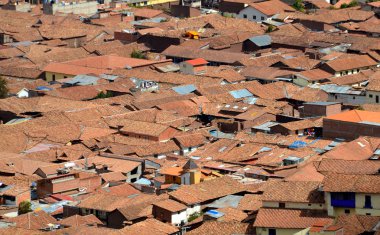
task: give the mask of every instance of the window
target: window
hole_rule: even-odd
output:
[[[376,103],[379,103],[379,97],[380,96],[376,95]]]
[[[350,214],[350,210],[348,209],[346,209],[344,210],[345,214]]]
[[[256,15],[253,15],[252,17],[253,19],[257,19]]]
[[[279,203],[279,208],[285,208],[285,203]]]
[[[371,213],[367,213],[365,214],[371,216]]]
[[[268,232],[269,235],[276,235],[276,229],[269,229]]]
[[[52,81],[56,81],[56,78],[54,73],[52,76]]]
[[[354,101],[356,98],[354,95],[353,97]]]
[[[374,208],[372,206],[371,200],[371,196],[369,195],[365,195],[365,201],[364,208],[368,208],[370,209]]]
[[[373,98],[373,95],[371,94],[369,94],[369,98]]]
[[[262,16],[261,19],[262,21],[266,19]]]
[[[243,18],[247,18],[247,15],[245,14],[243,14]]]

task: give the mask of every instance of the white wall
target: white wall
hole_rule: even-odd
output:
[[[195,213],[197,213],[201,212],[201,206],[198,204],[194,205],[192,206],[194,207],[188,207],[186,211],[187,216],[189,216]]]
[[[184,221],[184,223],[187,223],[187,213],[185,209],[184,211],[182,211],[178,213],[172,214],[172,216],[171,220],[173,225],[181,224],[181,221]]]
[[[247,19],[247,20],[257,22],[261,22],[269,18],[271,18],[270,17],[251,7],[244,8],[246,9],[241,10],[237,16],[237,18]],[[256,16],[256,19],[254,19],[254,16]],[[248,16],[245,18],[244,15]]]

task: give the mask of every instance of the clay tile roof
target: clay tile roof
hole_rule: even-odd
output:
[[[298,229],[302,229],[310,227],[314,224],[318,222],[333,223],[333,218],[328,218],[325,212],[321,211],[305,210],[299,210],[293,209],[295,210],[285,209],[269,209],[263,208],[259,210],[254,226],[254,227],[275,228]]]
[[[254,234],[253,227],[252,229],[248,223],[232,222],[226,222],[210,221],[206,221],[199,227],[195,229],[188,232],[186,233],[189,235],[202,235],[206,234],[210,235],[229,234]]]
[[[134,12],[134,16],[146,18],[151,18],[156,17],[164,12],[162,10],[150,9],[146,8],[142,8],[140,9],[136,9]]]
[[[310,182],[306,181],[302,182],[300,181],[298,182],[294,181],[292,182],[274,182],[264,193],[262,199],[264,201],[292,202],[313,203],[324,203],[324,197],[323,192],[318,192],[319,182]]]
[[[35,230],[46,228],[48,224],[52,223],[53,224],[57,222],[54,217],[51,216],[41,209],[40,211],[36,212],[30,212],[13,218],[5,219],[8,221],[14,223],[16,223],[16,227]]]
[[[173,200],[169,199],[168,200],[164,200],[159,202],[154,203],[153,205],[167,210],[171,212],[177,212],[182,211],[187,209],[187,207],[185,205]]]
[[[124,176],[122,172],[108,172],[110,173],[106,173],[100,174],[100,175],[103,180],[107,182],[118,181],[124,181],[128,178],[125,176]]]
[[[303,71],[299,73],[295,74],[309,81],[316,81],[326,79],[331,77],[333,76],[329,73],[323,70],[319,69],[313,69],[311,70]]]
[[[277,0],[268,0],[270,1],[266,1],[255,3],[251,3],[250,6],[265,14],[266,15],[270,16],[281,13],[286,12],[294,12],[295,10],[288,5],[281,1]]]
[[[351,235],[363,234],[367,232],[373,232],[373,228],[375,228],[378,223],[380,219],[380,217],[378,216],[358,215],[352,214],[348,215],[344,214],[339,216],[338,216],[336,220],[336,225],[338,226],[342,226],[344,231],[344,234]]]
[[[241,199],[237,208],[243,211],[255,211],[259,210],[262,206],[262,195],[258,194],[245,194],[243,198]]]
[[[317,166],[317,170],[322,173],[325,174],[329,173],[348,174],[376,174],[380,168],[380,162],[378,161],[366,160],[361,160],[359,161],[351,160],[331,159],[325,158],[327,159],[322,159],[322,161],[318,162]]]
[[[130,120],[126,123],[122,123],[124,124],[121,130],[121,132],[139,134],[153,136],[159,136],[159,135],[170,127],[166,125],[155,123],[144,122],[138,121]]]
[[[72,227],[76,227],[84,225],[92,225],[96,224],[97,225],[101,225],[103,224],[95,215],[91,214],[83,216],[79,215],[74,215],[63,219],[59,221],[60,224],[66,226]]]
[[[199,133],[196,133],[192,134],[188,134],[177,136],[175,137],[175,141],[179,143],[181,147],[185,147],[186,148],[190,147],[194,147],[202,145],[206,142],[206,138],[203,134]]]
[[[325,178],[323,182],[323,190],[327,192],[347,192],[368,193],[380,193],[380,184],[378,184],[380,177],[379,175],[355,175],[337,174],[331,173],[333,174],[328,174]]]
[[[127,226],[121,230],[122,234],[129,235],[133,235],[137,234],[142,235],[150,235],[154,234],[161,235],[166,235],[178,233],[179,229],[171,225],[167,224],[155,219],[148,219],[141,222],[137,223],[136,223],[130,226]]]
[[[219,198],[228,195],[234,194],[239,192],[244,191],[244,186],[235,180],[228,176],[223,177],[219,178],[202,182],[202,183],[190,185],[182,185],[179,189],[175,191],[170,193],[170,196],[177,200],[182,202],[188,205],[199,203],[210,200]]]
[[[370,56],[366,55],[353,55],[353,56],[341,58],[338,58],[334,60],[327,62],[326,65],[333,69],[335,71],[341,71],[354,69],[358,68],[369,67],[377,65],[377,62],[373,60]]]
[[[380,90],[380,79],[371,79],[369,82],[368,86],[365,88],[370,91],[375,91],[379,92]]]

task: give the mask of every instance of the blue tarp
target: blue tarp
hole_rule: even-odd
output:
[[[289,144],[289,148],[293,149],[306,147],[307,145],[307,143],[302,141],[294,141],[290,146]]]
[[[215,218],[219,218],[225,215],[224,214],[224,213],[214,210],[210,210],[205,213],[205,214],[211,217]]]
[[[240,90],[236,90],[228,92],[231,94],[229,95],[231,95],[236,99],[237,99],[253,96],[253,94],[246,89],[242,89]]]
[[[151,185],[151,181],[145,178],[142,178],[140,179],[133,183],[137,184],[150,185]]]

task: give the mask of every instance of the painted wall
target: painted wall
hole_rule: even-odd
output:
[[[193,205],[187,208],[186,213],[187,217],[188,217],[193,214],[196,213],[200,213],[201,211],[201,206],[198,204],[194,204],[196,205]]]
[[[367,102],[365,103],[380,104],[380,91],[367,91]],[[377,101],[379,102],[376,102]]]
[[[248,19],[246,20],[257,22],[261,22],[269,18],[268,16],[255,9],[251,7],[248,7],[239,12],[239,13],[237,16],[237,18]],[[247,17],[244,17],[245,16]]]
[[[53,81],[53,75],[55,75],[55,79],[56,81],[62,79],[67,78],[74,77],[74,75],[62,74],[59,73],[45,72],[45,80],[48,82]]]
[[[311,203],[293,202],[285,202],[285,208],[292,209],[311,209],[320,210],[324,210],[326,209],[326,205],[323,203]],[[264,201],[263,203],[263,207],[268,208],[279,208],[279,202],[274,202]]]
[[[182,211],[181,211],[177,213],[173,213],[171,217],[171,223],[174,225],[180,225],[182,220],[183,221],[185,222],[183,223],[187,223],[188,219],[187,221],[187,215],[186,210]]]
[[[350,210],[350,213],[354,213],[360,215],[364,215],[369,214],[373,216],[380,216],[380,195],[378,194],[364,194],[356,193],[355,196],[355,204],[356,208],[344,208],[332,207],[331,204],[331,194],[328,192],[325,193],[325,198],[327,209],[328,215],[331,216],[337,216],[343,214],[345,214],[345,210]],[[373,208],[372,209],[364,208],[365,202],[365,196],[367,195],[371,196],[371,203]]]

